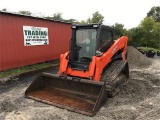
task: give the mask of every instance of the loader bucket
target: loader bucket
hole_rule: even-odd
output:
[[[60,77],[57,75],[55,74],[43,73],[37,77],[31,84],[27,89],[25,93],[25,97],[37,100],[38,101],[53,105],[59,107],[63,108],[80,113],[91,116],[95,115],[95,114],[97,111],[106,100],[107,96],[105,84],[104,82],[96,82],[86,79],[74,79],[70,77],[64,78],[65,77]]]

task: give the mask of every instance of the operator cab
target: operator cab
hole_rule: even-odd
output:
[[[92,60],[93,55],[94,56],[98,56],[100,52],[101,53],[102,53],[108,50],[113,43],[113,29],[108,26],[106,26],[99,24],[89,24],[85,25],[72,25],[72,34],[70,52],[70,56],[69,65],[72,69],[76,69],[86,71],[89,69],[89,65]]]

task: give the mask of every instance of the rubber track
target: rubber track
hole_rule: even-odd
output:
[[[114,88],[115,86],[116,79],[117,77],[121,77],[120,73],[122,73],[122,71],[125,66],[127,62],[128,61],[119,60],[117,60],[113,62],[109,67],[103,74],[101,78],[101,81],[106,82],[106,89],[111,92]]]

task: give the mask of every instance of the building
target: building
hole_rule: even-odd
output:
[[[40,18],[35,17],[16,14],[4,12],[0,12],[0,71],[3,71],[8,69],[17,68],[23,66],[39,63],[56,59],[59,59],[60,54],[64,53],[69,50],[69,43],[71,36],[71,24],[69,23],[64,22],[56,21]]]

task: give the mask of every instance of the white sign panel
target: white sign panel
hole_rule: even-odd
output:
[[[27,26],[23,26],[24,43],[24,46],[28,46],[41,45],[47,45],[49,44],[48,33],[48,28],[41,27]]]

